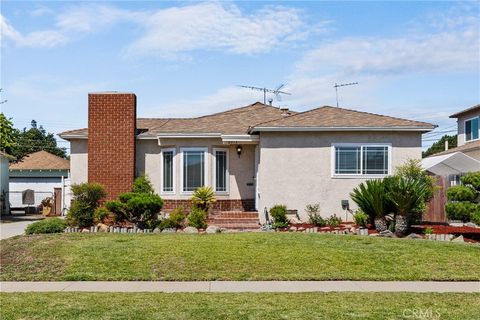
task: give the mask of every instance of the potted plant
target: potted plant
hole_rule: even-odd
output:
[[[52,197],[47,197],[41,201],[42,209],[42,213],[45,217],[46,216],[50,215],[52,209],[53,201]]]

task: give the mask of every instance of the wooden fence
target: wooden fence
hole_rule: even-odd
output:
[[[448,176],[435,176],[438,189],[435,194],[432,200],[428,204],[428,206],[424,213],[423,212],[422,220],[426,222],[441,223],[447,222],[447,219],[445,211],[445,206],[447,199],[446,195],[446,191],[449,186],[450,182]]]

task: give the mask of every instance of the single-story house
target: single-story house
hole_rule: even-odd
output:
[[[368,179],[383,177],[393,172],[394,168],[410,158],[421,158],[421,134],[435,129],[434,124],[327,106],[303,112],[297,112],[258,103],[196,118],[136,118],[136,95],[132,93],[105,92],[88,94],[88,128],[63,132],[59,136],[71,142],[71,183],[98,182],[105,185],[111,199],[130,189],[135,176],[145,174],[150,178],[157,193],[164,198],[166,211],[180,205],[187,206],[194,189],[204,185],[212,186],[218,199],[214,209],[224,211],[257,211],[260,221],[264,219],[263,210],[277,204],[285,204],[291,210],[296,210],[301,219],[308,220],[304,209],[307,204],[319,203],[324,216],[335,214],[345,216],[341,200],[349,200],[349,194],[359,183]],[[356,209],[350,199],[350,209]]]
[[[0,215],[10,214],[9,195],[9,174],[8,172],[9,162],[13,157],[5,153],[0,151]]]
[[[67,194],[66,186],[68,183],[70,167],[70,161],[45,151],[39,151],[30,154],[18,161],[10,164],[9,171],[10,204],[12,208],[21,208],[26,206],[22,202],[22,192],[28,189],[34,191],[34,206],[40,205],[41,201],[48,197],[55,198],[56,206],[53,210],[57,214],[61,214],[62,208],[66,208],[66,203],[65,198]]]

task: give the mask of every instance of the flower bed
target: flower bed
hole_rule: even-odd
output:
[[[469,239],[480,241],[480,228],[476,228],[467,226],[460,226],[438,225],[432,225],[425,224],[421,225],[415,225],[411,227],[413,232],[417,232],[418,233],[423,234],[427,228],[431,229],[433,234],[453,234],[457,236],[462,235],[466,238]]]

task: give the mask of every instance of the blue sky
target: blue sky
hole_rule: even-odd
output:
[[[240,84],[273,87],[285,82],[285,90],[293,94],[273,103],[300,111],[324,105],[335,105],[335,92],[332,84],[357,81],[359,85],[340,89],[340,106],[354,109],[431,122],[440,125],[438,131],[451,130],[455,122],[447,116],[480,102],[480,2],[259,2],[65,2],[23,2],[1,1],[1,78],[2,98],[9,101],[2,106],[2,112],[12,118],[16,127],[26,127],[33,118],[52,133],[87,126],[87,92],[112,90],[136,92],[138,100],[138,115],[146,117],[194,116],[224,110],[262,100],[262,93],[236,87]],[[424,141],[425,147],[441,135],[430,134]]]

